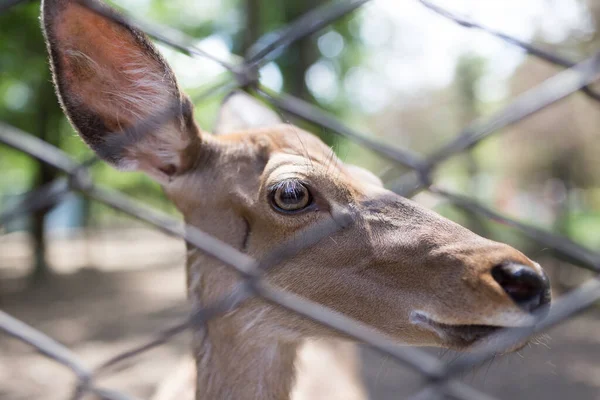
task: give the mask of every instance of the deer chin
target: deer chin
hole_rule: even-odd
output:
[[[437,321],[426,313],[421,311],[413,311],[410,316],[410,322],[415,325],[433,332],[440,338],[442,346],[456,350],[468,351],[476,344],[482,343],[490,339],[492,335],[504,328],[515,328],[513,324],[504,325],[498,324],[450,324]],[[505,349],[504,353],[509,353],[517,351],[525,346],[529,342],[525,341],[514,344],[511,348]],[[533,326],[526,323],[521,325],[524,330]]]

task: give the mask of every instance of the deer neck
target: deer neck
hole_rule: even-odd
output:
[[[251,299],[231,312],[211,320],[194,334],[193,347],[197,369],[197,383],[196,400],[253,400],[257,399],[274,400],[289,400],[294,378],[294,362],[298,344],[293,340],[280,340],[275,334],[275,330],[261,324],[263,315],[271,306],[267,304],[257,305],[258,300]],[[187,264],[188,295],[194,307],[206,307],[231,292],[239,281],[239,276],[229,268],[199,251],[189,248]],[[242,250],[247,227],[244,221],[239,219],[234,213],[222,210],[218,213],[194,214],[198,219],[190,222],[218,238]]]
[[[193,343],[197,369],[196,392],[196,400],[253,400],[257,399],[274,400],[289,400],[295,378],[295,361],[298,344],[296,340],[283,340],[276,336],[277,328],[265,326],[263,318],[271,306],[266,304],[259,305],[259,300],[251,299],[231,312],[208,321],[203,328],[195,332]],[[213,268],[209,267],[200,274],[201,288],[190,295],[197,307],[207,306],[233,289],[237,278],[227,269],[221,266]],[[215,290],[218,281],[220,290]],[[203,259],[207,264],[211,260]]]
[[[297,348],[295,343],[276,341],[272,339],[263,340],[259,337],[243,335],[231,332],[231,325],[228,321],[224,323],[217,322],[209,324],[207,328],[197,334],[195,340],[195,348],[197,371],[197,385],[196,400],[227,400],[231,399],[248,400],[260,399],[271,400],[289,400],[295,376],[294,362]]]

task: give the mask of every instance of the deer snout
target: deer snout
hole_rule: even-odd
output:
[[[532,312],[551,302],[551,296],[549,279],[543,270],[538,271],[530,266],[511,262],[499,264],[492,269],[491,274],[494,279],[511,299],[522,309],[528,312]]]

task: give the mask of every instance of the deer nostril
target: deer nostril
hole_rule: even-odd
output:
[[[548,279],[545,274],[540,274],[532,268],[524,265],[513,263],[504,263],[494,267],[490,273],[495,280],[511,298],[514,302],[526,311],[531,312],[540,307],[550,302],[550,288]]]

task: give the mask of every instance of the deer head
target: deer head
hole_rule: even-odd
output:
[[[540,266],[510,246],[485,239],[427,209],[384,188],[380,180],[370,172],[340,161],[328,146],[312,134],[287,123],[217,135],[201,132],[194,121],[192,104],[180,90],[169,66],[142,32],[102,17],[73,0],[44,0],[43,5],[43,24],[59,99],[69,119],[86,143],[102,158],[120,170],[140,170],[159,181],[188,224],[196,226],[253,257],[260,258],[280,243],[322,220],[332,219],[332,209],[339,208],[352,215],[353,223],[279,264],[267,277],[271,282],[354,318],[408,344],[465,348],[500,327],[530,324],[532,311],[550,302],[549,282]],[[293,344],[304,338],[334,336],[333,332],[256,299],[225,317],[209,323],[208,333],[197,341],[198,362],[208,369],[211,362],[229,373],[221,379],[246,379],[246,389],[269,379],[246,366],[268,357],[271,371],[293,359],[284,345],[276,355],[265,356],[268,342]],[[190,248],[188,260],[189,297],[204,305],[231,290],[238,278],[218,262]],[[168,110],[173,112],[168,122],[144,126],[145,134],[132,140],[122,133]],[[217,372],[212,378],[199,379],[204,386],[215,386]],[[225,130],[248,126],[248,122],[224,124]],[[236,108],[251,114],[253,104],[243,103]],[[272,393],[283,393],[292,381],[288,380]],[[242,353],[230,356],[226,367],[223,353],[237,351]],[[223,115],[235,114],[235,110],[225,107]],[[260,349],[262,356],[248,349]]]

